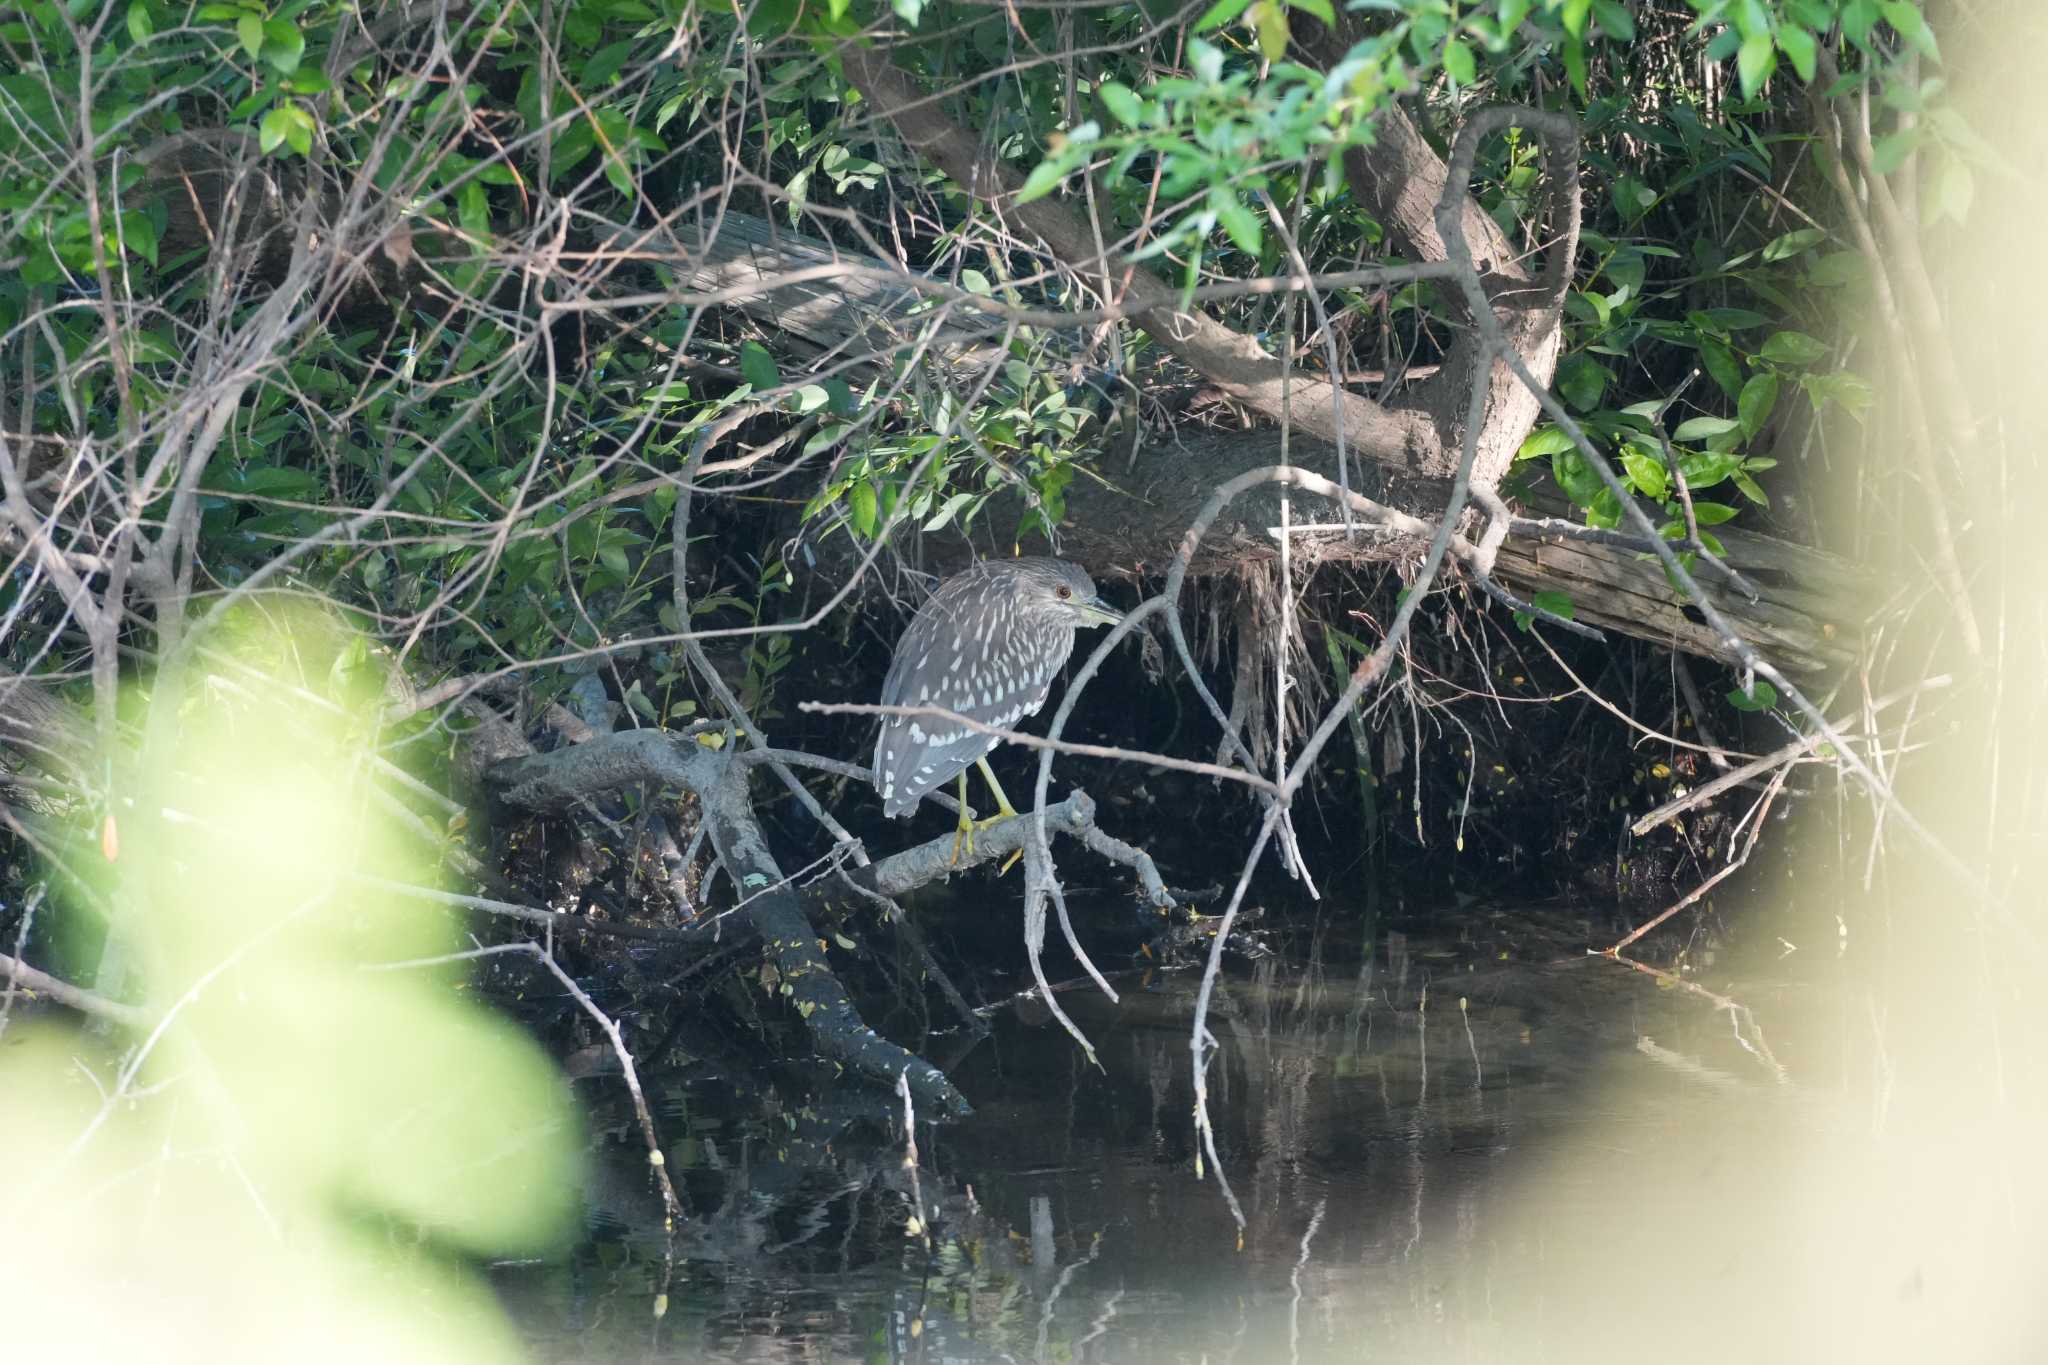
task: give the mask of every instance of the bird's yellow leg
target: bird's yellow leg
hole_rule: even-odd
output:
[[[957,864],[963,856],[971,856],[976,825],[969,813],[970,809],[967,800],[967,772],[963,770],[958,776],[958,821],[952,854],[949,858],[949,866]]]
[[[997,814],[978,821],[970,817],[967,799],[967,775],[964,769],[958,776],[958,799],[959,811],[955,843],[948,864],[957,864],[962,857],[972,857],[974,838],[977,831],[1019,814],[1009,800],[983,757],[976,763],[998,806]],[[1021,850],[1007,861],[999,872],[1006,872],[1021,854]]]
[[[998,805],[998,814],[977,823],[979,828],[985,828],[1002,820],[1016,816],[1018,812],[1011,804],[984,757],[976,762]],[[1005,874],[1023,856],[1021,848],[1011,854],[998,871],[998,876]]]
[[[1019,813],[1010,802],[984,757],[977,760],[977,766],[998,804],[998,814],[979,822],[978,827],[985,828],[1003,819],[1014,817]],[[961,776],[964,788],[965,776],[964,771]]]

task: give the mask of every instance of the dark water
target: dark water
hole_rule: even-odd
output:
[[[1704,1118],[1745,1100],[1746,1126],[1800,1123],[1790,1090],[1726,1008],[1583,951],[1584,933],[1530,916],[1473,915],[1456,940],[1380,935],[1368,947],[1313,940],[1297,952],[1232,969],[1216,1004],[1209,1098],[1224,1169],[1245,1218],[1241,1232],[1216,1181],[1198,1177],[1188,1039],[1197,973],[1121,978],[1119,1004],[1084,986],[1060,997],[1099,1049],[1100,1070],[1031,1004],[999,1011],[991,1034],[948,1068],[978,1108],[972,1120],[936,1129],[921,1123],[914,1195],[895,1101],[848,1099],[835,1111],[797,1110],[704,1069],[652,1089],[689,1212],[659,1321],[663,1241],[642,1155],[621,1114],[592,1193],[593,1239],[566,1264],[500,1269],[499,1288],[537,1357],[547,1361],[686,1360],[1160,1361],[1565,1358],[1597,1338],[1552,1291],[1591,1237],[1613,1246],[1608,1229],[1641,1231],[1670,1216],[1672,1171],[1689,1184],[1690,1250],[1722,1254],[1711,1215],[1731,1161],[1688,1147]]]

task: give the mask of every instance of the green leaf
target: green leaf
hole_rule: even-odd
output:
[[[263,59],[281,74],[289,76],[295,72],[303,55],[305,45],[303,37],[295,25],[285,20],[273,19],[262,23],[263,43]]]
[[[1563,593],[1546,590],[1532,595],[1531,606],[1567,620],[1575,619],[1573,601]],[[1531,630],[1536,619],[1532,612],[1519,610],[1514,613],[1514,620],[1517,627],[1526,633]]]
[[[1446,41],[1442,56],[1444,70],[1455,84],[1462,87],[1472,85],[1476,78],[1476,62],[1470,47],[1455,36]]]
[[[1742,464],[1741,458],[1731,453],[1709,451],[1682,456],[1678,465],[1690,490],[1696,494],[1729,478]]]
[[[1700,416],[1689,419],[1681,424],[1673,434],[1673,439],[1681,442],[1702,440],[1737,429],[1738,423],[1730,419],[1712,416]]]
[[[1868,278],[1867,264],[1859,251],[1843,250],[1820,256],[1806,270],[1806,283],[1819,288],[1839,287],[1860,282]]]
[[[132,41],[138,45],[146,43],[155,33],[155,22],[144,0],[131,0],[126,15],[127,28]]]
[[[873,538],[878,524],[878,496],[872,481],[863,480],[854,484],[849,491],[849,513],[854,528],[863,538]]]
[[[1819,228],[1807,228],[1786,233],[1774,239],[1763,248],[1762,259],[1768,263],[1773,263],[1794,257],[1826,239],[1826,230]]]
[[[1603,487],[1587,508],[1586,520],[1588,525],[1601,528],[1611,529],[1619,525],[1621,517],[1620,502],[1612,491]]]
[[[1243,13],[1253,0],[1218,0],[1197,22],[1193,31],[1200,34],[1229,23]]]
[[[1818,409],[1831,401],[1839,404],[1860,421],[1874,401],[1874,392],[1869,382],[1861,376],[1845,370],[1835,374],[1807,375],[1801,376],[1800,383]]]
[[[616,544],[600,544],[597,553],[597,558],[601,564],[622,580],[631,579],[631,570],[623,547]]]
[[[137,364],[169,362],[179,359],[179,353],[167,335],[160,331],[150,330],[131,333],[130,359]]]
[[[1569,358],[1559,367],[1554,387],[1571,405],[1581,411],[1590,411],[1598,407],[1610,378],[1605,367],[1583,353]]]
[[[922,529],[927,532],[933,532],[944,528],[962,508],[972,501],[976,495],[969,493],[956,493],[947,499],[935,514],[925,522]]]
[[[1959,224],[1966,224],[1974,196],[1974,178],[1969,166],[1952,155],[1945,160],[1929,192],[1929,218],[1936,222],[1946,217]]]
[[[892,10],[906,25],[913,28],[917,26],[924,6],[924,0],[891,0]]]
[[[1781,25],[1776,35],[1777,46],[1791,62],[1801,81],[1811,83],[1815,77],[1817,46],[1814,36],[1805,28],[1789,21]]]
[[[259,128],[259,147],[265,154],[269,153],[285,142],[291,123],[287,106],[278,106],[271,109],[264,117]]]
[[[295,103],[282,107],[286,118],[285,139],[291,150],[302,156],[308,154],[311,148],[312,136],[316,126],[312,117],[304,108]]]
[[[1624,469],[1630,481],[1639,492],[1660,502],[1666,497],[1668,486],[1668,472],[1661,459],[1632,446],[1624,449],[1620,458]]]
[[[635,187],[631,171],[624,158],[620,153],[613,151],[605,154],[603,170],[605,177],[616,192],[629,199],[635,197]]]
[[[1693,506],[1695,524],[1702,526],[1718,525],[1732,520],[1738,513],[1738,508],[1721,503],[1696,501]]]
[[[1606,489],[1597,474],[1581,453],[1574,449],[1558,453],[1552,459],[1552,475],[1561,490],[1578,506],[1587,507]]]
[[[1916,125],[1898,130],[1878,138],[1873,145],[1871,160],[1872,170],[1881,177],[1895,174],[1920,143],[1922,125]]]
[[[1290,35],[1286,9],[1282,0],[1259,0],[1252,9],[1250,15],[1261,53],[1268,62],[1277,63],[1284,59]]]
[[[1143,101],[1128,87],[1112,80],[1098,87],[1097,93],[1112,115],[1126,127],[1135,128],[1142,122],[1144,108]]]
[[[1292,8],[1304,11],[1316,18],[1327,27],[1334,29],[1336,25],[1336,18],[1334,9],[1328,0],[1288,0]]]
[[[1765,361],[1795,367],[1801,367],[1812,364],[1826,355],[1828,349],[1825,343],[1805,333],[1788,330],[1775,333],[1765,342],[1760,354]]]
[[[1773,73],[1776,63],[1776,51],[1770,35],[1766,33],[1755,33],[1743,40],[1737,54],[1738,72],[1745,97],[1753,97]]]
[[[1262,245],[1262,230],[1257,217],[1238,200],[1230,190],[1222,186],[1213,187],[1208,196],[1208,203],[1234,244],[1247,255],[1258,256]]]
[[[747,341],[741,345],[739,365],[742,374],[756,395],[775,389],[780,383],[779,371],[771,354],[757,342]]]
[[[1918,5],[1909,0],[1881,0],[1880,7],[1886,20],[1900,36],[1920,51],[1922,55],[1932,61],[1940,61],[1939,51],[1932,33],[1928,28]]]
[[[1738,401],[1738,417],[1745,439],[1754,439],[1774,408],[1779,394],[1779,378],[1774,372],[1762,372],[1752,377],[1744,386]]]
[[[126,250],[135,254],[154,266],[158,263],[158,234],[154,222],[145,214],[139,211],[131,210],[120,214],[117,220],[121,238]]]
[[[1752,310],[1727,307],[1716,307],[1691,312],[1687,314],[1688,321],[1703,329],[1719,333],[1752,329],[1766,325],[1771,320],[1764,315]]]
[[[1738,471],[1733,477],[1734,484],[1748,500],[1759,506],[1770,507],[1769,497],[1750,475]]]
[[[252,59],[257,57],[261,50],[264,38],[264,21],[256,15],[243,13],[237,20],[237,32],[241,45]]]
[[[1739,689],[1732,689],[1725,695],[1728,702],[1739,711],[1756,712],[1770,709],[1777,704],[1778,696],[1772,684],[1765,679],[1752,679],[1752,695],[1746,695]]]
[[[463,187],[458,200],[458,219],[463,229],[472,236],[481,237],[488,235],[490,223],[487,192],[481,181],[473,180]]]
[[[1055,156],[1040,163],[1030,174],[1017,196],[1016,202],[1020,204],[1027,203],[1044,196],[1062,183],[1070,172],[1065,157]]]
[[[1587,65],[1582,37],[1568,37],[1562,51],[1561,56],[1570,84],[1583,101],[1586,97]]]
[[[1713,339],[1703,339],[1698,343],[1703,362],[1709,374],[1728,397],[1735,398],[1740,393],[1743,383],[1741,366],[1728,347]]]
[[[1574,442],[1561,428],[1553,424],[1547,424],[1530,434],[1521,445],[1515,457],[1517,461],[1558,454],[1574,449]]]
[[[1593,14],[1605,36],[1625,42],[1633,41],[1637,33],[1632,15],[1618,0],[1593,0]]]

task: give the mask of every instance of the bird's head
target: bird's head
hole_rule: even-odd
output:
[[[1027,607],[1052,613],[1070,620],[1076,628],[1118,624],[1123,618],[1122,614],[1104,602],[1086,572],[1078,566],[1066,561],[1045,558],[1007,561],[1015,577],[1015,584]]]

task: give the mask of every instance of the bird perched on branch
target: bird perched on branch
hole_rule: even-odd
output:
[[[1123,617],[1102,602],[1089,576],[1075,564],[1049,558],[982,561],[943,582],[918,611],[898,643],[882,690],[882,705],[938,708],[992,727],[1008,728],[1042,708],[1054,677],[1070,656],[1077,629],[1118,622]],[[884,716],[872,770],[887,816],[911,812],[924,796],[957,778],[960,808],[954,858],[972,850],[974,831],[1017,814],[985,760],[1000,738],[939,715]],[[998,805],[998,815],[977,824],[968,814],[966,769],[978,766]]]

